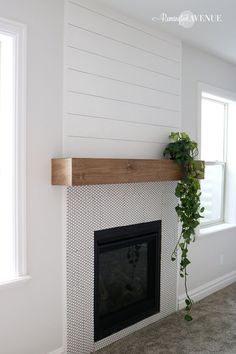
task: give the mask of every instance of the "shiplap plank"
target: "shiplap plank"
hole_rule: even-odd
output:
[[[68,67],[77,69],[81,70],[85,72],[94,73],[98,73],[101,75],[115,79],[120,81],[121,80],[132,83],[136,85],[147,87],[161,91],[167,92],[175,94],[180,94],[180,80],[178,79],[171,78],[167,76],[152,72],[129,65],[96,55],[92,54],[79,50],[68,48],[67,61]]]
[[[70,3],[69,10],[68,19],[69,23],[99,34],[111,39],[128,45],[154,54],[162,57],[166,58],[171,61],[180,61],[180,49],[165,41],[157,39],[158,38],[151,37],[143,32],[138,31],[130,27],[128,27],[123,24],[113,20],[113,19],[88,10],[86,8]]]
[[[64,144],[64,157],[89,157],[100,158],[104,157],[123,158],[130,158],[149,159],[162,158],[164,149],[166,145],[164,144],[159,144],[128,141],[108,140],[104,139],[84,138],[75,138],[65,137]]]
[[[181,44],[180,40],[172,35],[167,33],[166,31],[162,31],[159,27],[157,30],[154,26],[152,27],[138,21],[134,18],[128,17],[123,13],[122,14],[115,10],[110,7],[104,6],[99,2],[92,0],[68,0],[69,3],[77,4],[91,10],[91,11],[99,13],[121,23],[126,25],[126,26],[130,27],[154,37],[168,42],[180,48]]]
[[[139,21],[134,18],[128,17],[123,13],[116,11],[110,7],[104,6],[100,3],[93,0],[68,0],[68,3],[79,5],[84,7],[84,8],[93,12],[109,18],[130,28],[137,30],[137,31],[145,33],[150,36],[169,43],[179,48],[181,47],[181,43],[179,39],[170,34],[165,31],[163,31],[159,28],[155,28],[154,26],[149,26]]]
[[[109,78],[100,77],[100,73],[96,76],[89,74],[72,70],[68,70],[67,78],[68,84],[68,90],[70,91],[95,95],[96,96],[106,97],[122,101],[126,101],[130,102],[137,103],[141,105],[164,108],[169,110],[180,111],[180,102],[179,97],[169,94],[151,90],[146,88],[134,86],[129,84],[124,83],[108,79]]]
[[[101,117],[114,119],[124,121],[129,121],[134,122],[168,126],[173,127],[180,127],[180,113],[178,112],[169,111],[131,104],[124,102],[120,102],[108,99],[92,96],[81,94],[67,93],[66,112],[68,113],[85,115]]]
[[[104,55],[111,58],[117,59],[124,62],[138,66],[143,67],[149,70],[161,73],[176,78],[180,78],[180,63],[172,62],[160,57],[155,56],[149,53],[141,51],[133,47],[126,46],[123,44],[116,42],[97,34],[78,28],[69,25],[67,32],[67,44],[70,46],[92,52],[102,56]]]
[[[69,116],[64,120],[64,128],[67,136],[91,137],[99,138],[112,139],[116,140],[119,139],[133,141],[137,141],[159,143],[168,143],[168,136],[171,129],[167,127],[155,126],[151,127],[143,124],[136,124],[128,122],[118,121],[114,121],[107,119],[97,118],[93,117]]]

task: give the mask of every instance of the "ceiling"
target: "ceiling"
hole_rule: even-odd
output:
[[[160,28],[180,38],[185,42],[200,48],[235,64],[236,64],[236,0],[95,0],[128,16],[130,16],[153,27]],[[222,15],[222,22],[206,23],[195,22],[192,28],[185,28],[177,23],[171,22],[153,22],[152,17],[160,17],[161,14],[165,13],[169,16],[179,16],[182,12],[188,10],[197,15],[204,14],[217,14]]]

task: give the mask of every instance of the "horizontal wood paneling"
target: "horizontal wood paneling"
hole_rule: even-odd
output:
[[[113,121],[109,119],[105,119],[94,117],[72,116],[68,116],[65,120],[65,125],[64,125],[66,136],[77,137],[87,137],[91,136],[97,138],[114,139],[123,139],[132,141],[143,142],[163,143],[167,144],[168,142],[169,128],[160,126],[152,126],[136,124],[128,122],[120,121]]]
[[[143,32],[138,31],[132,28],[128,28],[127,26],[97,12],[92,11],[76,4],[72,2],[69,8],[68,22],[71,24],[98,34],[110,39],[132,47],[138,48],[140,50],[148,52],[156,56],[162,57],[171,61],[180,62],[180,52],[179,48],[166,41],[153,37]]]
[[[107,139],[94,139],[93,137],[87,138],[70,138],[65,135],[64,146],[64,156],[67,157],[77,156],[84,157],[106,157],[133,158],[154,159],[157,157],[161,158],[166,144],[154,143],[150,143],[131,141]]]
[[[66,28],[65,87],[64,142],[64,152],[66,156],[99,157],[157,158],[162,156],[163,149],[168,141],[168,136],[171,131],[179,130],[180,124],[180,102],[181,82],[180,78],[181,58],[181,43],[170,36],[153,30],[117,14],[93,1],[73,0],[67,2],[68,15]]]
[[[178,95],[180,94],[180,80],[169,77],[165,75],[152,72],[148,70],[138,68],[132,65],[128,65],[124,63],[97,55],[72,48],[68,48],[68,67],[71,68],[78,69],[85,72],[92,73],[98,73],[103,76],[108,77],[113,79],[148,88],[159,91],[161,91]]]
[[[126,46],[120,43],[112,41],[109,39],[83,29],[78,28],[68,25],[68,45],[73,47],[78,48],[101,55],[103,55],[128,63],[149,69],[156,72],[165,74],[172,77],[179,78],[180,63],[178,63],[169,61],[164,58],[155,56],[151,54],[137,49],[133,47]]]
[[[89,0],[69,0],[70,3],[76,4],[84,7],[98,13],[108,17],[108,18],[112,19],[117,22],[124,25],[129,28],[135,29],[139,32],[145,33],[155,38],[163,40],[172,44],[179,48],[181,47],[181,43],[177,37],[174,37],[166,32],[159,29],[157,30],[153,27],[148,26],[143,23],[142,24],[134,18],[128,17],[123,13],[121,14],[115,11],[110,7],[105,6],[101,7],[102,6],[99,1]]]
[[[171,111],[134,104],[112,100],[108,98],[104,98],[100,97],[83,94],[77,94],[69,92],[67,94],[67,108],[66,113],[77,114],[102,117],[108,118],[116,120],[137,122],[145,124],[162,125],[171,127],[178,128],[180,123],[180,112]]]
[[[67,75],[68,91],[78,92],[82,92],[87,94],[119,100],[126,102],[136,103],[142,105],[153,107],[163,108],[167,110],[178,111],[180,110],[180,105],[179,96],[169,94],[158,91],[136,86],[122,82],[116,81],[103,77],[102,78],[98,72],[98,75],[89,74],[72,70],[68,70]]]

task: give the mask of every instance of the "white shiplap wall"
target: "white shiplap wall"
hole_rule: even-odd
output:
[[[152,29],[118,14],[107,8],[101,7],[96,1],[82,0],[67,0],[66,7],[67,12],[65,30],[65,101],[64,124],[64,155],[77,157],[156,158],[160,157],[167,142],[169,133],[180,128],[181,81],[181,42],[166,34]]]

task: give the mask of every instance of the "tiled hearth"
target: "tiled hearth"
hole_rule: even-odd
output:
[[[169,259],[177,239],[178,222],[175,211],[176,199],[174,194],[176,182],[149,182],[147,183],[85,186],[75,187],[69,187],[67,191],[67,290],[67,344],[68,354],[83,354],[90,353],[111,343],[170,314],[176,310],[177,264]],[[94,342],[94,232],[99,230],[153,221],[162,220],[161,265],[160,312],[149,317],[99,341]]]

